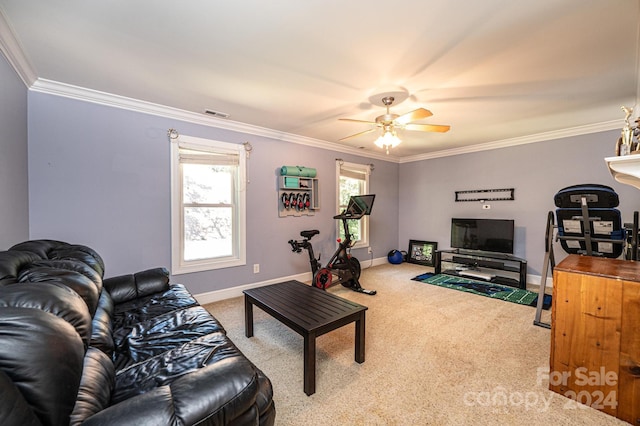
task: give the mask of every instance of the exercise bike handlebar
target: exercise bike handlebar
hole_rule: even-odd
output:
[[[354,214],[349,212],[343,211],[342,213],[333,217],[333,219],[343,219],[341,220],[352,219],[357,220],[362,218],[365,214]]]
[[[289,240],[288,242],[291,246],[292,247],[292,251],[295,252],[299,253],[302,251],[302,247],[300,247],[300,242],[299,242],[295,240]]]

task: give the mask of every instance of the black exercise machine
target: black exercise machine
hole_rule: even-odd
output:
[[[349,253],[354,242],[346,220],[358,220],[366,215],[370,215],[375,197],[374,193],[369,195],[352,196],[346,209],[341,214],[334,216],[334,219],[341,220],[345,236],[344,240],[338,239],[338,247],[324,268],[320,262],[320,254],[316,260],[311,241],[312,237],[319,234],[319,230],[306,230],[299,233],[304,240],[288,240],[293,252],[299,253],[305,248],[308,252],[312,274],[312,285],[324,290],[332,285],[333,273],[337,276],[340,284],[354,291],[371,295],[375,295],[376,291],[363,289],[359,281],[361,270],[360,262]]]
[[[554,228],[557,232],[556,239],[567,253],[612,258],[618,258],[627,250],[625,257],[631,260],[638,260],[638,213],[634,212],[634,223],[629,231],[622,223],[620,211],[616,208],[619,204],[618,194],[609,186],[594,184],[582,184],[561,189],[554,197],[554,202],[557,208],[555,214],[558,224],[554,224],[554,212],[548,212],[545,236],[545,253],[538,296],[536,314],[533,325],[550,328],[550,324],[541,321],[541,316],[548,272],[552,273],[555,266],[555,260],[553,248],[554,236]],[[630,239],[626,240],[629,233]]]

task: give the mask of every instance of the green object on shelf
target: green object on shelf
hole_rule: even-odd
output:
[[[281,176],[293,176],[308,177],[312,178],[316,177],[317,173],[317,169],[301,166],[282,166],[280,172]]]
[[[299,178],[295,177],[285,177],[284,180],[284,186],[287,188],[299,188]]]

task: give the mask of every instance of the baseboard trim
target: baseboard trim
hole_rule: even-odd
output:
[[[244,290],[255,288],[277,283],[291,280],[295,280],[303,282],[312,280],[311,272],[307,272],[301,274],[286,276],[263,281],[246,284],[225,289],[202,293],[194,295],[197,301],[202,305],[232,298],[242,296]],[[388,262],[386,257],[379,258],[361,261],[361,265],[364,270],[370,267],[382,265]]]
[[[244,290],[260,287],[285,281],[293,280],[302,281],[307,281],[311,280],[311,272],[306,273],[277,278],[269,280],[251,283],[234,287],[194,295],[197,301],[202,305],[236,297],[242,296]]]
[[[527,284],[530,284],[539,286],[542,280],[542,276],[540,275],[534,275],[528,274],[527,277]],[[546,283],[545,286],[551,288],[553,287],[553,281],[552,277],[547,277]]]
[[[360,260],[361,267],[362,269],[366,269],[370,267],[383,265],[388,263],[388,261],[387,257],[383,257],[379,258],[363,260]]]

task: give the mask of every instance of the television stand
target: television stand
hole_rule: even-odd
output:
[[[452,249],[450,250],[437,250],[435,256],[435,273],[440,275],[440,273],[474,279],[479,279],[497,284],[510,286],[526,290],[527,261],[523,259],[508,254],[469,250]]]

